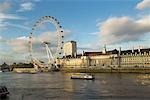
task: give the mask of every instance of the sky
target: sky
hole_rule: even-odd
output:
[[[0,0],[0,63],[7,62],[5,63],[21,62],[25,62],[29,60],[29,51],[28,40],[29,34],[32,30],[32,28],[38,19],[44,16],[54,16],[60,23],[64,31],[63,35],[65,36],[64,41],[68,41],[73,40],[77,42],[78,52],[79,54],[83,51],[101,51],[106,43],[106,45],[108,50],[117,49],[120,47],[123,49],[139,48],[150,48],[150,0]],[[56,31],[55,26],[51,23],[44,23],[33,33],[35,42],[39,43],[38,39],[39,40],[43,39],[43,41],[47,40],[48,41],[56,42],[58,38],[55,31]],[[34,56],[41,56],[45,53],[44,48],[38,45],[32,50],[38,53]],[[54,45],[58,45],[55,42]]]

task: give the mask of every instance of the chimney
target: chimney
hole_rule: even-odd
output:
[[[105,54],[106,54],[106,43],[103,48],[103,49],[102,53]]]
[[[121,55],[121,47],[119,47],[119,55]]]
[[[132,53],[134,53],[134,45],[132,48]]]
[[[140,52],[141,46],[139,46],[138,51],[139,52]]]
[[[85,52],[83,50],[82,55],[83,57]]]

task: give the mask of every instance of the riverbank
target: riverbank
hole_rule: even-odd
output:
[[[131,69],[127,68],[62,68],[61,71],[68,72],[83,73],[150,73],[150,68],[129,68]]]

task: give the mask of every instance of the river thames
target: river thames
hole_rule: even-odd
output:
[[[7,86],[8,89],[10,93],[6,99],[3,100],[150,100],[150,74],[133,74],[113,73],[100,73],[94,74],[96,79],[92,81],[93,80],[74,80],[70,79],[70,73],[54,72],[50,73],[27,74],[7,73],[0,73],[0,84],[3,85]]]

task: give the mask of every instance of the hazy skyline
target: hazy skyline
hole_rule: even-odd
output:
[[[43,16],[53,16],[57,18],[60,22],[62,26],[65,31],[65,37],[66,35],[65,41],[72,40],[77,41],[78,48],[79,52],[83,50],[86,51],[95,51],[102,50],[103,44],[107,44],[108,49],[114,49],[120,46],[124,49],[131,49],[132,47],[137,48],[139,45],[145,47],[150,47],[150,0],[1,0],[0,3],[0,63],[5,62],[11,63],[15,61],[20,62],[18,61],[27,60],[28,56],[27,51],[28,53],[28,47],[27,43],[29,34],[31,31],[32,27],[37,20]],[[45,24],[44,29],[43,35],[42,39],[50,35],[44,35],[51,31],[50,27],[45,26],[50,24]]]

